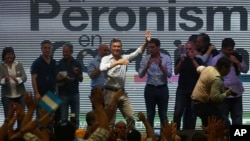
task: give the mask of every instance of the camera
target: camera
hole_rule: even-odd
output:
[[[161,129],[159,128],[154,128],[154,133],[157,140],[160,139]]]

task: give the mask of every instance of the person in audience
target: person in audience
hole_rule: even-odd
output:
[[[98,127],[98,122],[96,118],[97,118],[95,114],[95,113],[94,109],[93,111],[89,111],[86,115],[86,119],[87,127],[86,132],[84,136],[84,139],[88,139],[88,138]]]
[[[104,85],[104,89],[105,107],[109,107],[110,103],[110,101],[115,93],[120,89],[125,89],[125,81],[126,77],[127,65],[133,60],[143,53],[146,47],[149,36],[150,38],[150,33],[151,32],[147,31],[145,37],[146,35],[146,40],[144,44],[135,51],[129,54],[123,55],[121,55],[122,49],[122,44],[121,40],[117,39],[112,39],[110,45],[111,54],[106,56],[102,58],[100,66],[100,70],[105,73],[104,74],[106,81]],[[127,126],[129,130],[135,128],[135,123],[131,103],[126,92],[124,92],[124,95],[119,98],[117,106],[126,120],[127,124]],[[112,120],[110,122],[110,127],[113,128],[114,126],[116,113],[115,115],[115,111],[112,116]]]
[[[24,99],[23,101],[23,96],[25,92],[25,87],[24,83],[26,82],[27,78],[26,73],[22,64],[14,59],[16,58],[15,53],[13,47],[5,47],[2,52],[2,61],[3,61],[0,65],[0,75],[1,95],[1,99],[3,106],[4,116],[7,117],[8,112],[10,103],[13,102],[20,104],[23,109],[25,108]],[[17,123],[17,128],[20,128],[21,122],[19,119]]]
[[[94,88],[93,91],[93,95],[90,96],[90,98],[91,102],[95,108],[96,116],[97,114],[96,118],[98,122],[98,126],[96,130],[91,134],[87,140],[88,141],[107,141],[107,138],[108,140],[110,130],[109,125],[108,119],[105,109],[104,111],[103,102],[104,102],[103,91],[101,88]]]
[[[207,141],[207,136],[202,132],[195,132],[192,136],[192,141]]]
[[[140,131],[139,131],[135,129],[130,129],[132,130],[128,131],[127,136],[127,140],[130,141],[141,141],[141,135]]]
[[[0,129],[0,140],[15,140],[23,138],[27,139],[28,138],[32,137],[37,138],[44,141],[49,141],[50,133],[47,127],[50,124],[54,117],[46,112],[46,111],[40,113],[40,117],[38,119],[32,120],[32,117],[36,108],[37,108],[37,100],[34,100],[31,93],[27,92],[24,95],[24,100],[27,107],[27,111],[28,112],[23,115],[21,127],[17,130],[13,132],[10,132],[13,127],[14,124],[19,117],[22,117],[19,114],[24,112],[23,109],[16,107],[21,107],[16,103],[12,103],[10,104],[8,116],[7,116],[3,125]],[[42,126],[43,124],[42,128],[38,128],[38,126],[39,122]]]
[[[145,116],[144,113],[140,112],[137,113],[138,121],[141,121],[145,127],[146,131],[146,140],[156,141],[156,136],[155,136],[153,128],[148,121]]]
[[[229,140],[228,135],[229,129],[225,126],[227,126],[225,121],[213,115],[212,115],[208,117],[208,125],[206,126],[202,126],[202,128],[205,132],[207,137],[207,141],[227,141]]]
[[[232,125],[242,125],[243,110],[242,99],[242,95],[244,91],[244,88],[240,78],[240,74],[242,73],[246,73],[248,72],[248,68],[244,60],[240,54],[234,51],[235,43],[235,41],[231,38],[223,38],[222,43],[221,52],[216,56],[212,59],[212,65],[215,65],[218,60],[219,59],[224,56],[228,57],[233,63],[233,64],[230,68],[230,72],[225,76],[223,78],[223,86],[228,89],[231,89],[234,94],[229,96],[223,101],[222,107],[222,111],[227,117],[230,114]]]
[[[160,40],[155,38],[152,38],[148,43],[149,50],[150,54],[145,56],[140,62],[139,75],[140,79],[146,75],[147,76],[146,85],[144,91],[144,96],[146,107],[147,114],[147,118],[151,126],[154,127],[154,121],[156,109],[156,105],[157,106],[161,124],[163,124],[167,119],[168,102],[169,98],[168,80],[172,75],[172,62],[170,56],[167,55],[160,52]]]
[[[123,121],[119,121],[115,124],[114,129],[111,129],[110,132],[110,136],[108,140],[109,141],[118,141],[116,140],[123,141],[127,141],[127,126],[125,122]]]
[[[76,130],[79,126],[79,119],[80,105],[79,101],[80,97],[79,92],[79,82],[83,82],[82,68],[81,64],[72,56],[73,52],[73,45],[69,43],[67,43],[63,45],[63,50],[62,55],[63,53],[63,58],[59,61],[56,67],[57,71],[56,72],[57,76],[56,77],[56,81],[61,83],[61,85],[58,85],[58,94],[59,98],[63,101],[59,108],[60,110],[60,120],[63,121],[67,121],[69,116],[69,107],[72,115],[73,114],[75,118],[75,120]]]
[[[177,134],[177,128],[176,123],[172,122],[170,124],[167,120],[161,127],[161,129],[160,138],[158,140],[163,141],[161,140],[174,141],[181,141],[181,137],[178,135]],[[157,140],[156,136],[155,135],[152,127],[148,121],[145,117],[145,116],[142,112],[138,112],[137,116],[140,122],[141,121],[142,121],[146,129],[146,135],[147,133],[146,137],[147,136],[146,140],[154,141],[158,141]]]
[[[23,124],[19,130],[11,134],[8,132],[12,127],[18,115],[14,116],[13,117],[14,113],[21,113],[15,109],[13,105],[10,106],[9,114],[8,115],[0,129],[0,140],[15,140],[23,138],[26,136],[28,137],[35,136],[40,140],[45,141],[49,141],[50,139],[51,134],[49,134],[48,126],[52,121],[54,118],[52,113],[52,115],[48,113],[45,111],[41,111],[39,115],[40,115],[40,117],[36,119],[32,120],[32,116],[37,106],[37,100],[33,99],[32,94],[27,92],[24,96],[25,102],[28,109],[27,113],[24,116],[23,120],[24,120]],[[102,104],[104,100],[102,93],[103,95],[103,93],[101,88],[95,88],[93,91],[93,95],[90,96],[91,103],[95,106],[95,112],[97,116],[96,117],[97,122],[98,120],[98,125],[96,130],[88,137],[87,141],[107,141],[107,140],[109,136],[109,124],[107,115]],[[59,138],[67,134],[70,139],[69,140],[73,139],[74,140],[73,138],[75,134],[75,130],[74,125],[66,121],[67,122],[62,122],[58,125],[56,126],[55,130],[56,140],[65,140],[65,138]],[[40,128],[38,128],[37,124],[41,124],[43,126]],[[67,126],[67,130],[61,130],[63,129],[61,128],[66,129]],[[66,134],[61,135],[62,132]],[[58,137],[58,134],[60,134],[60,137]]]
[[[75,137],[75,126],[73,122],[72,124],[72,122],[68,120],[63,120],[65,121],[60,121],[55,127],[55,141],[74,141]]]
[[[89,112],[86,115],[87,129],[86,133],[84,137],[84,139],[86,139],[98,128],[99,120],[98,122],[98,117],[97,112],[96,114],[95,110],[93,110]],[[113,96],[111,101],[109,107],[106,108],[105,111],[107,115],[108,121],[109,122],[112,118],[113,113],[115,112],[116,108],[115,108],[119,98],[120,97],[123,95],[124,91],[125,90],[119,89],[115,94],[114,92],[114,96]],[[96,89],[101,89],[100,87],[97,87],[93,88],[93,90]]]

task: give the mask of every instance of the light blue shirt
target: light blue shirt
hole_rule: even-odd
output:
[[[151,65],[147,71],[146,76],[147,74],[147,79],[146,83],[149,84],[156,85],[160,85],[167,84],[168,80],[168,78],[172,76],[172,62],[170,56],[166,55],[167,54],[160,53],[160,56],[162,61],[162,65],[167,68],[168,72],[167,74],[164,74],[157,64],[153,63]],[[142,60],[140,64],[139,75],[141,77],[142,77],[142,73],[143,69],[147,66],[147,63],[151,57],[151,55],[146,55]]]
[[[111,86],[117,88],[123,88],[125,87],[125,83],[126,75],[127,65],[118,65],[112,68],[110,68],[111,63],[115,62],[116,61],[112,54],[109,55],[102,58],[100,66],[100,70],[103,71],[106,79],[105,85],[107,86]],[[130,62],[134,59],[139,55],[142,54],[142,51],[140,47],[138,49],[131,53],[130,54],[122,55],[121,58],[125,58],[129,60]]]
[[[235,67],[232,65],[230,68],[230,72],[225,76],[223,77],[224,81],[224,87],[226,87],[232,89],[232,91],[237,93],[238,94],[237,97],[241,96],[243,94],[244,90],[243,84],[242,83],[239,77],[236,73],[235,71]],[[225,56],[222,52],[220,53],[214,57],[213,58],[211,62],[211,65],[215,66],[215,65],[220,58],[224,56]],[[242,68],[238,70],[241,72],[246,73],[248,70],[248,68],[245,62],[242,60],[241,64],[240,62],[241,67]],[[231,98],[234,96],[229,96],[229,98]]]
[[[205,53],[204,55],[197,55],[195,56],[201,59],[204,65],[205,65],[208,59],[208,57]]]
[[[99,68],[101,60],[102,57],[99,55],[98,55],[90,61],[87,68],[88,70],[88,75],[90,76],[91,73],[98,68]],[[96,77],[92,79],[91,80],[91,87],[95,87],[95,86],[99,87],[103,87],[105,82],[105,80],[103,72],[99,72],[101,73]]]

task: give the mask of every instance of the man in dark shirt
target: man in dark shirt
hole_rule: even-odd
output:
[[[52,43],[48,40],[44,40],[41,44],[41,49],[42,53],[32,64],[31,69],[32,85],[34,90],[35,96],[36,99],[38,100],[49,91],[55,92],[55,87],[56,79],[55,81],[56,75],[55,70],[56,66],[56,62],[51,56],[52,47]]]
[[[36,100],[40,100],[48,91],[55,92],[56,80],[56,62],[51,56],[52,48],[52,44],[49,40],[45,40],[41,42],[41,48],[42,54],[33,62],[31,66],[31,70],[32,84]],[[36,113],[36,118],[39,118],[39,108],[37,108]],[[53,124],[52,122],[49,126],[51,131],[53,131]],[[57,114],[53,122],[57,122]]]
[[[81,65],[78,61],[74,59],[72,55],[73,51],[73,45],[69,44],[65,44],[63,47],[63,57],[59,62],[57,66],[57,74],[56,78],[57,82],[60,82],[60,85],[58,85],[58,94],[60,98],[63,102],[60,106],[60,117],[61,121],[68,120],[68,112],[69,106],[71,109],[71,116],[75,116],[75,124],[77,129],[79,125],[79,82],[82,82],[83,78],[82,73],[82,69]]]
[[[200,58],[196,57],[194,52],[195,50],[195,45],[193,42],[189,41],[190,42],[187,42],[185,46],[186,54],[181,56],[175,63],[175,66],[174,71],[176,75],[179,74],[178,86],[176,92],[175,106],[174,115],[174,121],[177,125],[177,129],[180,129],[180,125],[182,116],[183,116],[183,129],[195,129],[196,117],[194,113],[191,108],[191,95],[199,76],[198,72],[196,70],[197,67],[202,64],[202,60]]]

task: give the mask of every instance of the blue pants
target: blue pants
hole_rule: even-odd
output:
[[[62,103],[59,108],[60,110],[60,118],[62,121],[66,120],[70,120],[68,119],[69,115],[69,106],[72,114],[73,112],[75,115],[76,128],[80,127],[79,126],[79,111],[80,113],[79,108],[79,94],[73,94],[75,95],[70,94],[72,95],[68,94],[70,95],[64,96],[59,95],[59,97],[62,101]]]
[[[226,98],[223,103],[222,106],[222,111],[226,116],[230,116],[229,115],[230,112],[231,122],[232,120],[232,125],[242,125],[242,117],[243,113],[242,100],[242,96],[234,98]]]
[[[16,98],[12,98],[4,97],[3,95],[2,100],[4,111],[4,116],[7,117],[10,103],[13,102],[19,103],[22,107],[24,111],[25,109],[24,110],[25,106],[25,103],[24,102],[23,95],[21,96]],[[17,127],[18,129],[21,125],[21,121],[18,121],[17,123]]]
[[[144,95],[145,101],[147,113],[147,119],[152,127],[153,129],[154,125],[155,109],[157,104],[158,109],[158,113],[160,120],[161,124],[163,124],[167,119],[168,102],[169,98],[169,91],[167,86],[161,87],[160,88],[154,87],[147,85],[145,86]]]

